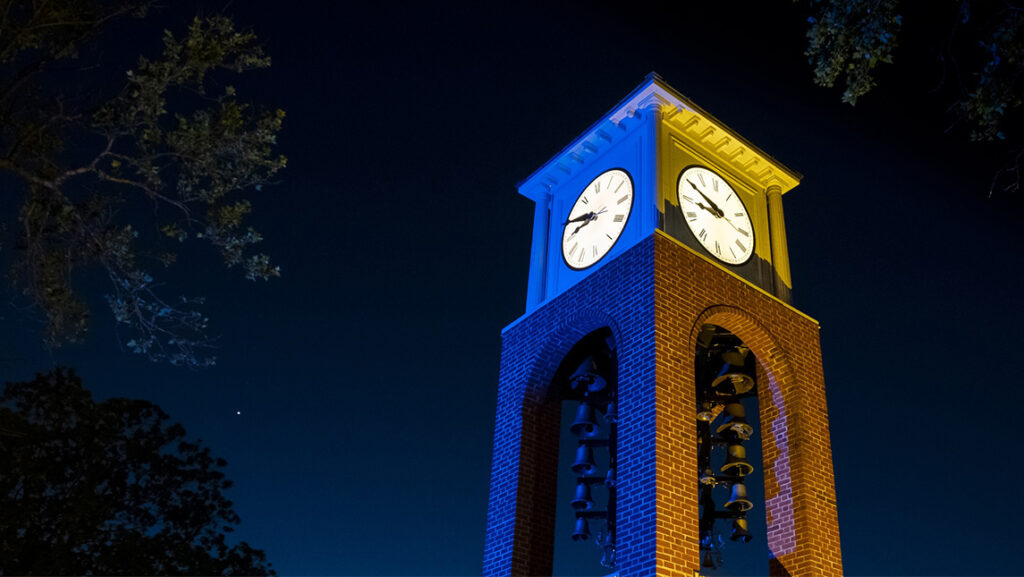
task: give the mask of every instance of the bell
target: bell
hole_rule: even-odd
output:
[[[743,476],[749,475],[753,470],[753,466],[746,460],[746,454],[745,449],[739,441],[730,441],[728,445],[728,454],[725,463],[721,466],[721,471],[726,474],[732,475]]]
[[[587,357],[569,379],[571,387],[574,390],[585,387],[589,391],[594,392],[602,390],[608,385],[605,379],[598,373],[596,363],[592,357]]]
[[[747,520],[744,518],[738,518],[733,520],[730,540],[735,541],[740,541],[744,543],[749,543],[752,539],[752,534],[748,531]]]
[[[578,517],[576,520],[574,532],[572,534],[573,541],[586,541],[591,535],[587,520],[583,517]]]
[[[748,374],[744,366],[747,352],[743,352],[739,349],[730,349],[721,354],[723,364],[718,374],[712,382],[711,387],[718,395],[729,396],[743,394],[753,389],[755,383],[752,376]]]
[[[718,569],[713,559],[711,551],[707,551],[705,555],[702,563],[702,567],[710,569]]]
[[[598,432],[598,424],[595,419],[595,410],[593,406],[585,402],[581,402],[578,407],[575,420],[570,427],[570,431],[579,437],[594,437]]]
[[[742,512],[747,511],[753,508],[753,504],[747,497],[746,489],[744,484],[738,482],[731,485],[731,495],[730,500],[725,503],[724,507],[729,510]]]
[[[715,486],[717,482],[710,468],[705,469],[699,479],[700,485]]]
[[[614,468],[609,468],[606,475],[604,482],[605,485],[610,488],[614,488],[616,485],[616,474]]]
[[[725,412],[728,416],[716,430],[717,433],[724,436],[738,438],[744,440],[749,439],[753,432],[753,428],[747,422],[745,416],[745,409],[741,403],[728,403],[725,408]]]
[[[578,475],[590,475],[595,473],[597,469],[593,459],[593,448],[585,444],[580,444],[577,450],[576,461],[571,465],[571,470]]]
[[[590,486],[586,483],[581,482],[577,485],[575,497],[570,503],[575,510],[584,511],[592,509],[595,506],[590,494]]]
[[[617,407],[617,403],[614,401],[610,401],[607,406],[605,412],[605,416],[609,423],[616,423],[618,418]]]
[[[702,403],[702,405],[698,411],[697,416],[697,420],[704,422],[709,422],[713,421],[716,416],[714,410],[714,405],[710,403]]]

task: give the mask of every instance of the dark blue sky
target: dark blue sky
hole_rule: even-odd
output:
[[[87,344],[47,352],[36,345],[34,327],[9,310],[2,312],[0,348],[13,361],[0,368],[0,380],[24,379],[57,363],[74,366],[98,397],[125,396],[151,399],[229,462],[241,538],[264,550],[282,575],[470,575],[480,572],[501,328],[523,313],[533,207],[514,186],[617,103],[651,71],[805,178],[784,200],[796,306],[821,322],[845,567],[848,575],[941,575],[1020,574],[1014,485],[1024,470],[1018,455],[1016,413],[1024,403],[1019,368],[1024,357],[1021,199],[985,199],[992,168],[988,160],[944,135],[927,99],[929,69],[883,74],[890,83],[853,109],[840,103],[838,93],[813,87],[803,51],[805,18],[789,0],[710,7],[639,0],[610,9],[583,2],[398,4],[286,3],[265,1],[232,2],[225,10],[261,36],[274,66],[236,82],[242,95],[288,111],[280,148],[290,159],[280,184],[254,198],[254,221],[284,277],[256,286],[219,267],[217,257],[198,250],[169,271],[174,290],[206,295],[212,331],[220,336],[217,367],[197,373],[156,365],[117,350],[111,319],[98,309]],[[108,58],[157,47],[159,28],[180,29],[196,11],[214,12],[221,3],[175,2],[144,28],[119,38]]]

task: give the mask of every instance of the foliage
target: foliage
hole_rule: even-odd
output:
[[[935,57],[941,65],[942,75],[933,91],[943,96],[953,117],[948,130],[962,126],[969,140],[988,144],[991,150],[1000,152],[1007,160],[993,178],[991,191],[998,189],[1016,191],[1021,188],[1024,174],[1024,148],[1019,143],[1021,124],[1019,112],[1024,98],[1024,6],[1008,1],[958,0],[949,3],[901,4],[900,0],[806,0],[810,10],[807,54],[817,84],[830,87],[841,81],[846,83],[842,99],[852,105],[876,85],[877,66],[881,63],[892,64],[900,31],[905,19],[914,22],[918,34],[913,41],[933,44]],[[942,22],[933,30],[929,30],[929,23]]]
[[[858,98],[870,91],[875,85],[873,71],[881,63],[892,63],[893,50],[896,46],[895,40],[903,19],[895,12],[899,0],[808,0],[814,14],[808,20],[811,26],[807,33],[809,44],[806,54],[814,68],[814,81],[821,86],[832,87],[842,78],[846,85],[842,98],[844,102],[855,105]]]
[[[0,16],[0,167],[23,185],[13,277],[20,291],[46,316],[46,340],[51,346],[83,338],[91,315],[78,285],[79,271],[99,267],[112,286],[106,298],[131,351],[176,364],[198,366],[213,362],[202,352],[210,345],[205,333],[207,319],[196,309],[202,300],[162,296],[151,266],[173,264],[183,243],[196,238],[217,248],[228,267],[240,267],[248,280],[266,280],[281,273],[267,256],[251,250],[263,238],[244,222],[252,207],[247,197],[270,182],[286,161],[272,151],[285,114],[279,110],[263,110],[241,102],[234,87],[217,82],[222,75],[266,68],[270,63],[253,34],[236,30],[232,21],[222,15],[195,19],[182,36],[165,30],[161,55],[142,59],[126,73],[120,88],[104,91],[102,82],[93,96],[68,95],[62,87],[87,85],[104,63],[86,66],[80,55],[99,37],[131,15],[144,16],[151,0],[28,0],[2,3]],[[131,218],[132,207],[140,200],[149,206],[147,218]]]
[[[141,575],[273,575],[263,551],[254,549],[244,542],[228,547],[224,537],[241,521],[222,492],[232,486],[220,470],[227,463],[211,455],[209,449],[186,440],[182,425],[168,423],[168,416],[157,406],[142,400],[113,399],[97,404],[72,370],[57,369],[26,383],[8,383],[0,396],[0,575],[54,575],[77,574]]]

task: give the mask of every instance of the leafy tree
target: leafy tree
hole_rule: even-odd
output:
[[[905,5],[899,0],[806,0],[809,11],[808,47],[806,53],[813,68],[815,83],[827,87],[844,84],[843,101],[853,105],[875,87],[879,64],[894,64],[902,26],[913,22],[918,34],[913,41],[930,44],[941,72],[932,91],[945,100],[950,116],[947,132],[961,126],[970,141],[984,143],[1007,160],[993,177],[990,193],[998,190],[1019,191],[1024,177],[1024,148],[1019,143],[1022,128],[1020,110],[1024,97],[1024,4],[1008,1],[956,0],[952,2]]]
[[[224,537],[241,521],[222,492],[232,486],[219,469],[227,464],[196,443],[186,441],[183,426],[169,423],[167,415],[157,406],[142,400],[113,399],[97,404],[72,370],[57,369],[26,383],[8,383],[0,396],[0,575],[62,575],[69,574],[150,575],[272,575],[263,551],[254,549],[244,542],[228,547]]]
[[[46,342],[52,346],[84,337],[91,313],[81,294],[81,270],[101,269],[111,284],[106,300],[122,330],[124,343],[130,350],[158,360],[189,366],[209,365],[207,319],[197,308],[202,299],[174,298],[161,294],[152,267],[174,263],[182,243],[198,238],[218,249],[228,267],[241,267],[245,278],[266,280],[280,273],[266,255],[252,251],[262,236],[244,223],[251,209],[249,195],[271,182],[286,160],[272,151],[285,114],[279,110],[263,110],[241,102],[235,88],[220,81],[221,76],[268,67],[270,62],[251,33],[238,31],[231,20],[221,15],[195,19],[181,36],[165,30],[161,55],[140,58],[116,86],[97,79],[107,64],[89,49],[118,25],[146,14],[152,0],[11,0],[0,3],[0,167],[21,186],[1,192],[7,203],[20,202],[16,248],[12,270],[17,288],[46,318]]]

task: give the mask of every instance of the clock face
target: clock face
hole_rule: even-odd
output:
[[[686,169],[681,173],[678,183],[678,194],[679,206],[690,229],[702,246],[718,260],[731,265],[742,265],[753,255],[754,234],[750,217],[738,194],[720,175],[705,167],[694,166]]]
[[[601,174],[584,188],[563,222],[562,255],[565,262],[571,269],[582,270],[595,264],[609,252],[621,235],[630,215],[634,196],[633,183],[629,173],[621,169],[612,169]]]

